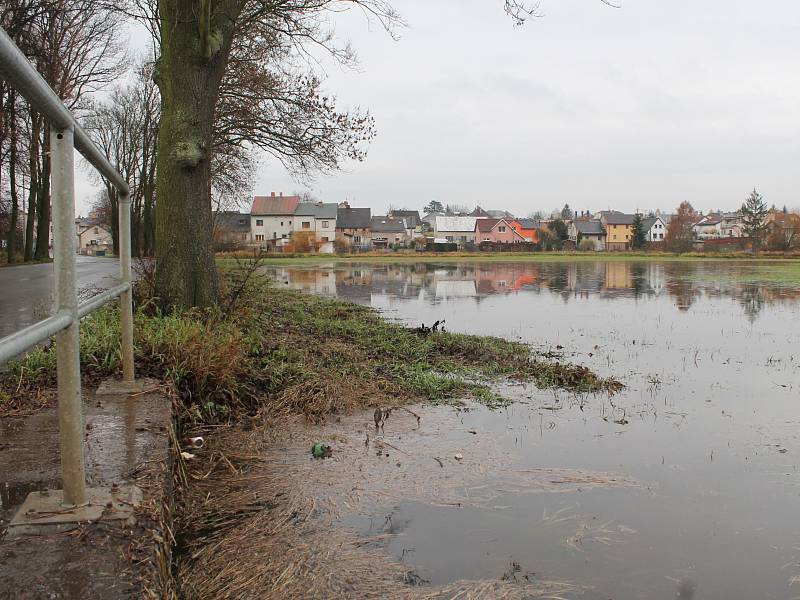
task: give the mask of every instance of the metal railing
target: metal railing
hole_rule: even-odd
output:
[[[120,298],[121,350],[124,381],[134,381],[132,297],[131,292],[130,194],[127,183],[87,135],[64,104],[8,36],[0,26],[0,76],[30,103],[50,124],[51,191],[56,314],[0,340],[0,365],[55,335],[56,339],[58,394],[58,410],[64,505],[83,505],[87,500],[83,438],[79,334],[80,319],[116,297]],[[74,149],[78,150],[119,192],[120,284],[80,304],[77,297],[76,270],[74,175]]]

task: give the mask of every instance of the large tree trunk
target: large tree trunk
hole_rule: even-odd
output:
[[[155,75],[161,94],[162,103],[157,156],[156,193],[156,282],[157,294],[165,304],[181,307],[208,306],[218,301],[218,277],[213,253],[210,184],[210,165],[212,142],[212,128],[219,87],[227,62],[236,13],[232,11],[235,2],[214,2],[214,17],[224,24],[215,30],[211,14],[211,0],[160,0],[161,51]]]
[[[44,127],[45,132],[43,148],[42,167],[42,172],[39,180],[38,203],[37,211],[38,215],[36,239],[36,247],[34,257],[37,260],[45,260],[49,258],[50,238],[50,204],[51,200],[50,195],[50,169],[51,171],[49,132],[49,124]]]

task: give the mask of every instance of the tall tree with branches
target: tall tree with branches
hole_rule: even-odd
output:
[[[757,253],[765,236],[766,230],[766,219],[768,212],[766,203],[755,188],[745,201],[741,208],[744,234],[751,239],[754,253]]]

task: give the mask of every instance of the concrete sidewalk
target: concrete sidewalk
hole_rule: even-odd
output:
[[[61,489],[57,414],[55,408],[24,417],[11,417],[0,420],[0,578],[0,598],[45,598],[106,599],[160,597],[169,582],[169,550],[172,489],[172,413],[170,400],[157,390],[137,395],[113,393],[113,386],[103,386],[97,391],[84,391],[86,469],[89,487],[100,487],[133,483],[143,491],[143,503],[134,509],[135,524],[119,521],[76,524],[59,533],[46,529],[37,534],[8,534],[8,524],[30,491]],[[154,389],[156,384],[147,384],[144,389]]]

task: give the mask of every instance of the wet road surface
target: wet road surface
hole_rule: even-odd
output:
[[[53,263],[15,266],[0,268],[0,337],[6,336],[48,316],[52,308],[52,298],[54,282]],[[117,259],[77,256],[77,265],[78,289],[87,291],[93,288],[106,289],[116,284],[119,271],[119,263]]]

